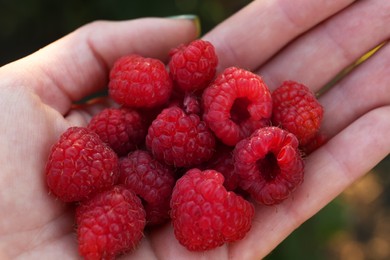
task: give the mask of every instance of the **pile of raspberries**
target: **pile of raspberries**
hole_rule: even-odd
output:
[[[287,199],[302,182],[304,174],[304,157],[326,141],[319,131],[324,110],[312,92],[305,85],[292,81],[285,81],[272,93],[260,76],[240,67],[229,67],[217,74],[218,58],[214,47],[210,42],[198,39],[188,44],[170,50],[168,65],[155,58],[130,55],[119,58],[110,70],[108,88],[108,95],[116,104],[95,114],[86,127],[70,127],[51,148],[45,171],[46,180],[50,193],[64,202],[76,205],[75,217],[79,252],[85,259],[114,259],[117,255],[133,251],[140,242],[145,231],[169,222],[173,226],[175,238],[190,251],[204,251],[244,238],[250,228],[255,212],[254,203],[265,205],[275,205]]]

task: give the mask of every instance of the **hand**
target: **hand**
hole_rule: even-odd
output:
[[[390,2],[373,0],[363,1],[313,1],[305,0],[301,1],[255,1],[206,35],[205,39],[214,43],[220,57],[220,69],[236,64],[260,74],[271,89],[275,89],[282,81],[291,79],[306,84],[314,91],[321,93],[321,88],[329,82],[342,70],[371,49],[389,39]],[[322,132],[329,137],[328,143],[306,158],[305,179],[303,185],[298,188],[291,199],[275,207],[257,206],[253,227],[244,241],[230,245],[229,252],[230,259],[260,259],[269,253],[296,228],[317,212],[350,185],[366,173],[390,153],[390,141],[387,136],[390,129],[390,44],[387,43],[368,60],[352,71],[328,91],[318,97],[325,110]]]
[[[74,230],[74,209],[50,196],[45,180],[44,169],[50,148],[67,128],[74,125],[85,126],[93,113],[108,104],[103,100],[75,107],[73,103],[102,89],[107,85],[108,71],[116,59],[123,55],[131,53],[162,59],[166,58],[169,50],[184,42],[189,42],[197,37],[197,30],[194,21],[178,19],[141,19],[124,22],[96,22],[85,26],[39,51],[25,58],[0,68],[0,106],[2,111],[0,115],[1,126],[0,143],[0,259],[78,259],[77,242]],[[153,255],[151,242],[147,238],[133,256],[145,253]]]
[[[105,106],[105,101],[74,107],[72,103],[102,89],[106,83],[108,69],[117,57],[131,52],[164,59],[169,48],[194,39],[196,35],[193,23],[187,21],[163,19],[142,19],[120,23],[98,22],[85,26],[34,54],[23,59],[0,68],[1,126],[0,151],[0,253],[11,258],[46,259],[78,259],[78,255],[73,223],[73,209],[50,197],[44,179],[44,167],[50,147],[64,130],[71,125],[85,125],[91,114]],[[328,143],[309,156],[306,161],[306,178],[292,198],[275,207],[257,207],[252,229],[244,240],[206,252],[198,253],[189,252],[178,243],[169,224],[145,236],[137,250],[122,258],[131,259],[204,259],[260,259],[266,255],[297,227],[330,201],[355,180],[374,166],[389,153],[390,141],[385,137],[390,128],[390,121],[385,117],[390,114],[389,99],[390,74],[384,70],[389,67],[390,49],[386,44],[377,54],[319,98],[326,111],[322,130],[331,138]],[[390,5],[380,1],[360,1],[351,4],[351,0],[332,1],[328,3],[306,0],[292,6],[290,1],[255,1],[203,37],[215,44],[220,60],[220,69],[234,64],[260,73],[273,89],[284,79],[292,79],[306,84],[317,91],[353,60],[386,39],[386,26],[389,22]],[[370,90],[373,81],[377,92]]]

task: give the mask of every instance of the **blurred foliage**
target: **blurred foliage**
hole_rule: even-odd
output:
[[[352,185],[333,201],[310,219],[304,223],[287,238],[270,254],[264,260],[306,259],[317,260],[386,260],[390,258],[390,156],[387,156],[372,170]]]
[[[197,14],[200,18],[203,32],[206,32],[223,20],[250,2],[250,0],[167,0],[163,1],[159,0],[137,0],[133,1],[127,0],[69,0],[65,1],[55,0],[0,0],[0,65],[4,64],[27,55],[89,22],[96,20],[117,20],[132,19],[142,17],[164,17],[182,14]]]
[[[325,207],[317,214],[303,224],[279,245],[270,255],[265,258],[265,260],[305,259],[322,260],[333,259],[329,257],[327,245],[336,234],[341,230],[345,229],[348,225],[349,216],[342,199],[336,199]]]

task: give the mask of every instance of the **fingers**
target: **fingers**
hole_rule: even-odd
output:
[[[215,46],[220,59],[219,67],[223,68],[234,65],[242,67],[246,69],[253,70],[272,56],[290,41],[307,30],[336,13],[353,2],[353,0],[327,1],[323,0],[319,1],[303,0],[298,2],[286,0],[277,0],[275,1],[254,1],[239,12],[231,17],[204,36],[204,39],[212,42]]]
[[[231,245],[231,259],[259,259],[265,256],[295,229],[305,221],[312,216],[350,185],[378,163],[390,152],[390,140],[387,135],[390,130],[390,121],[388,117],[390,113],[390,105],[373,110],[361,117],[308,157],[306,163],[304,183],[296,191],[291,199],[275,207],[258,207],[253,226],[246,239]]]
[[[180,259],[187,260],[210,259],[237,259],[235,258],[230,258],[228,254],[228,245],[226,244],[208,251],[190,251],[180,244],[178,240],[175,236],[171,223],[169,223],[156,230],[151,234],[150,238],[151,244],[155,251],[158,259]],[[236,258],[239,259],[247,259],[245,258]],[[136,259],[142,259],[140,258],[133,258]]]
[[[325,112],[321,129],[326,135],[330,137],[334,135],[361,116],[369,111],[382,106],[390,105],[390,75],[389,71],[390,65],[390,44],[386,44],[369,59],[355,69],[341,81],[318,99],[324,107]]]
[[[289,79],[304,83],[316,91],[327,83],[339,72],[344,68],[352,63],[368,51],[386,40],[390,35],[390,31],[388,28],[390,21],[390,1],[372,0],[367,1],[358,1],[311,31],[296,40],[265,65],[257,71],[261,75],[271,88],[275,88],[284,80]]]
[[[108,70],[118,57],[131,53],[162,59],[166,58],[170,48],[174,47],[181,43],[190,41],[197,37],[197,28],[195,20],[147,18],[121,22],[94,22],[83,27],[37,52],[23,59],[1,68],[0,76],[7,79],[5,84],[13,86],[30,86],[44,102],[57,109],[63,114],[67,112],[72,101],[76,101],[104,87],[107,83]]]

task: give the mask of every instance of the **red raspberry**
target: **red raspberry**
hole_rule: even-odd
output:
[[[82,127],[72,127],[62,134],[57,143],[53,144],[46,166],[46,177],[47,183],[51,192],[65,202],[78,201],[83,200],[94,193],[113,186],[119,176],[118,159],[114,151],[105,144],[101,140],[97,134],[86,128]]]
[[[154,225],[164,223],[169,217],[169,203],[173,187],[175,183],[173,172],[170,168],[157,161],[146,151],[137,150],[128,155],[128,157],[120,159],[120,172],[119,183],[122,184],[134,192],[143,199],[146,212],[146,217],[148,225]]]
[[[234,169],[233,151],[233,147],[226,147],[218,147],[212,158],[206,163],[205,169],[212,169],[221,173],[224,177],[224,181],[223,186],[229,191],[234,191],[238,187],[239,181],[239,177],[236,173]]]
[[[241,141],[237,144],[234,150],[234,159],[235,169],[240,177],[240,187],[250,193],[251,197],[259,203],[267,205],[273,205],[281,202],[289,196],[303,180],[304,164],[298,149],[298,140],[294,135],[286,131],[276,127],[265,127],[254,132],[252,136]]]
[[[272,93],[273,103],[273,113],[272,120],[274,125],[281,127],[296,135],[301,145],[306,145],[316,134],[319,130],[323,114],[323,108],[309,88],[308,88],[302,84],[292,81],[285,81]]]
[[[170,54],[171,58],[169,64],[170,76],[180,89],[191,92],[195,90],[199,90],[205,88],[215,76],[218,59],[214,47],[210,42],[198,39],[187,45],[183,45],[171,50]]]
[[[152,152],[155,158],[169,165],[173,165],[176,167],[191,167],[209,160],[213,154],[215,145],[215,140],[213,135],[204,122],[200,120],[199,116],[192,114],[188,115],[180,108],[176,106],[172,106],[163,110],[152,123],[148,130],[148,133],[146,137],[146,145]]]
[[[268,124],[271,117],[272,109],[272,105],[271,94],[268,88],[259,76],[243,69],[234,67],[230,67],[217,77],[213,83],[203,91],[203,107],[204,111],[203,118],[210,128],[221,141],[227,145],[233,146],[242,139],[249,136],[255,130]]]
[[[94,116],[89,123],[88,128],[92,130],[98,134],[102,141],[106,143],[120,156],[125,155],[131,151],[136,149],[138,145],[142,144],[146,135],[147,127],[143,121],[141,115],[135,110],[127,108],[106,108]]]
[[[125,56],[117,60],[110,72],[109,91],[110,96],[118,103],[129,107],[144,108],[149,108],[164,104],[169,98],[173,88],[171,80],[164,64],[159,60],[151,58],[146,58],[136,55],[131,55],[129,56]]]
[[[116,255],[133,250],[138,244],[142,238],[145,225],[145,213],[140,199],[132,191],[120,186],[116,186],[111,189],[98,194],[90,199],[82,203],[76,210],[76,215],[77,231],[79,246],[79,253],[86,259],[115,259]]]
[[[253,205],[239,196],[232,192],[228,192],[223,186],[224,177],[219,172],[212,170],[208,170],[202,171],[195,168],[190,170],[182,177],[177,182],[174,188],[171,201],[171,216],[174,229],[174,233],[179,242],[188,249],[194,251],[200,251],[215,248],[229,242],[233,242],[242,239],[250,229],[254,211]]]
[[[305,153],[303,154],[308,155],[326,143],[328,140],[327,136],[325,134],[318,132],[312,139],[308,140],[308,141],[305,145],[301,146],[300,145],[300,149]]]

